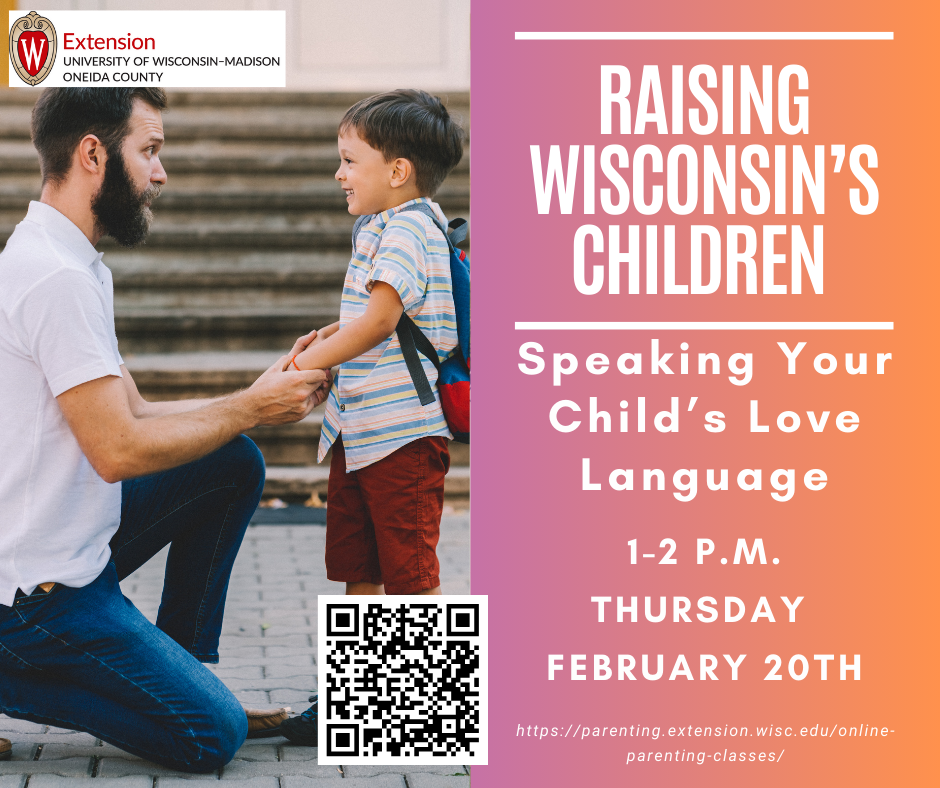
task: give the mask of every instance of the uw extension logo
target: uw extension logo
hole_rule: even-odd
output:
[[[39,84],[49,75],[55,59],[57,46],[55,30],[50,20],[40,16],[35,12],[31,12],[27,15],[15,21],[10,33],[10,55],[12,66],[21,80],[32,86]]]

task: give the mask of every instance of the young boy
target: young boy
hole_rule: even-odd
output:
[[[350,214],[370,217],[360,226],[344,285],[339,322],[321,329],[314,341],[288,365],[301,370],[340,367],[328,402],[319,448],[319,461],[333,447],[328,491],[326,561],[328,579],[346,583],[346,594],[440,594],[439,563],[436,554],[443,501],[444,476],[449,466],[447,439],[451,438],[436,389],[437,371],[430,360],[420,357],[436,400],[422,407],[405,363],[395,329],[404,309],[431,342],[443,362],[458,345],[447,241],[431,219],[419,211],[402,209],[424,202],[446,228],[447,218],[430,198],[462,156],[463,132],[438,99],[422,91],[399,90],[366,98],[348,110],[339,127],[340,166],[335,176],[345,192]],[[281,732],[294,743],[316,746],[316,702],[308,711],[281,724]]]

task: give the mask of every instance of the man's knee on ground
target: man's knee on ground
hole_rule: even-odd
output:
[[[208,773],[216,770],[230,762],[247,737],[247,717],[243,708],[233,698],[233,703],[225,704],[216,710],[213,719],[215,726],[212,730],[196,737],[189,737],[183,746],[185,765],[180,770],[196,773]]]

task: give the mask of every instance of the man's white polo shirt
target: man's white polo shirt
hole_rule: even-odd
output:
[[[121,361],[114,326],[112,276],[99,254],[78,227],[51,206],[31,201],[27,216],[15,229],[0,257],[0,502],[0,604],[11,606],[18,588],[30,594],[40,582],[56,582],[77,588],[88,584],[102,572],[110,557],[109,541],[120,524],[121,484],[104,482],[84,456],[57,403],[56,396],[82,383],[109,375],[120,376]]]

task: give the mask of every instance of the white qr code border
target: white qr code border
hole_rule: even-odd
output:
[[[488,620],[488,597],[481,595],[425,596],[403,595],[371,596],[319,595],[318,602],[318,763],[325,765],[394,765],[398,764],[431,765],[483,765],[487,764]],[[472,743],[472,755],[467,749],[445,754],[440,748],[454,745],[461,734],[448,730],[447,725],[466,726],[466,717],[462,715],[445,715],[448,719],[442,722],[441,740],[434,743],[437,753],[403,754],[394,755],[386,751],[375,756],[365,748],[365,722],[331,717],[343,703],[349,690],[348,681],[342,688],[331,689],[334,684],[342,684],[343,680],[331,663],[331,656],[338,652],[337,643],[363,643],[364,618],[371,606],[378,605],[397,612],[403,605],[422,614],[434,607],[438,610],[436,630],[444,647],[458,647],[466,641],[478,662],[467,693],[477,701],[478,729],[472,733],[480,739]],[[413,724],[408,725],[407,710],[393,708],[392,712],[402,715],[397,726],[368,726],[373,732],[379,729],[383,740],[402,730],[402,725],[413,730],[420,727],[423,718],[415,716]],[[372,688],[354,695],[356,701],[381,690]],[[351,613],[354,606],[358,614],[354,625],[351,615],[343,617],[336,613]],[[421,695],[409,694],[410,701]],[[345,679],[351,676],[347,667]],[[330,618],[331,607],[335,620]]]

